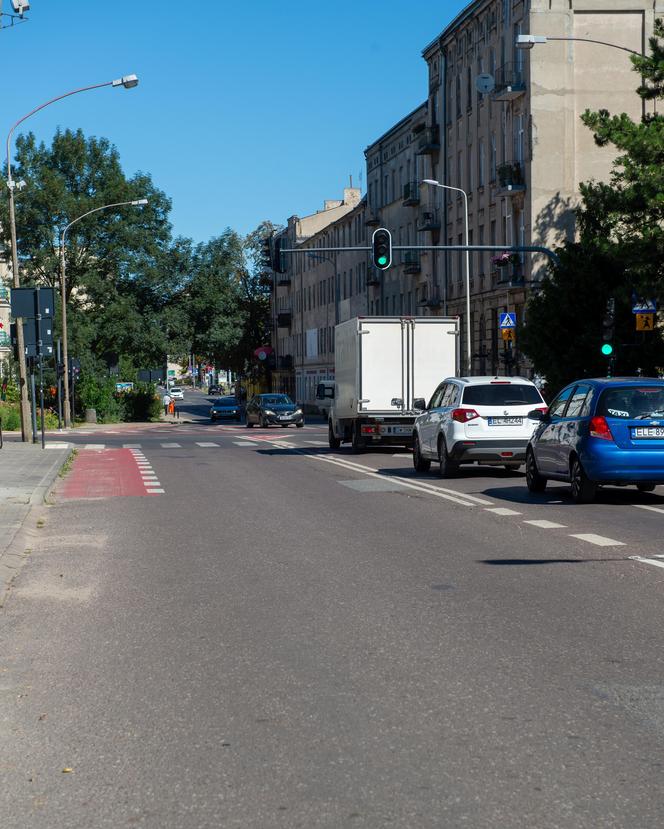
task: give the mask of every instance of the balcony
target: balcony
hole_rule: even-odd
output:
[[[288,354],[287,355],[279,356],[278,359],[278,370],[291,370],[293,367],[293,359],[292,355]]]
[[[0,330],[0,348],[7,348],[11,347],[11,342],[9,333],[5,331]]]
[[[434,209],[433,210],[423,211],[419,218],[417,226],[418,231],[428,231],[439,230],[441,226],[438,210]]]
[[[292,321],[292,312],[289,308],[288,310],[282,310],[277,313],[277,328],[290,328]]]
[[[504,102],[511,101],[525,94],[526,89],[523,70],[517,64],[509,63],[499,67],[496,71],[495,82],[495,86],[491,96],[494,101],[499,101]]]
[[[284,274],[277,274],[277,286],[291,286],[291,276],[289,272]]]
[[[417,155],[431,154],[440,150],[440,133],[438,125],[425,129],[418,139]]]
[[[415,251],[406,251],[403,256],[404,274],[417,274],[421,272],[420,254]]]
[[[522,163],[518,161],[508,162],[498,165],[497,170],[498,186],[497,191],[497,195],[509,196],[525,191],[526,187]]]
[[[376,269],[372,269],[368,271],[366,281],[367,286],[377,286],[381,284],[380,272]]]
[[[504,289],[519,289],[524,287],[525,283],[524,265],[520,262],[516,262],[502,267],[498,267],[492,270],[493,284],[497,287]]]
[[[377,210],[368,211],[364,222],[366,226],[380,226],[380,218]]]
[[[418,182],[409,182],[404,185],[403,190],[403,195],[402,206],[414,206],[418,205],[420,201],[419,192],[419,186]]]
[[[5,286],[0,286],[0,304],[10,304],[10,289]]]

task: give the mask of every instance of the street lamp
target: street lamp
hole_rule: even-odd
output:
[[[517,49],[531,50],[536,44],[544,44],[549,41],[580,41],[602,45],[618,49],[634,55],[642,56],[643,53],[615,44],[599,40],[581,37],[565,36],[543,36],[528,34],[522,34],[517,36],[515,45]]]
[[[467,371],[467,375],[471,377],[472,371],[472,334],[471,319],[470,296],[470,252],[466,249],[465,287],[466,291],[466,313],[467,355],[466,359]],[[468,203],[468,195],[463,189],[439,183],[438,181],[431,179],[424,179],[422,183],[461,193],[464,199],[465,221],[465,244],[468,248],[469,242]]]
[[[9,192],[9,213],[12,255],[13,288],[20,288],[20,282],[15,215],[14,194],[14,188],[17,186],[12,177],[10,147],[13,134],[16,128],[27,119],[48,106],[67,97],[83,92],[108,86],[115,87],[132,88],[138,85],[138,76],[131,74],[111,81],[75,89],[51,99],[33,109],[14,123],[8,134],[6,142],[7,184]],[[19,364],[19,377],[21,396],[21,424],[23,441],[29,440],[28,432],[30,428],[30,416],[27,387],[27,376],[22,319],[16,318],[16,329]],[[24,9],[27,4],[23,3]]]
[[[69,377],[68,368],[68,342],[67,329],[65,261],[65,241],[67,232],[73,225],[89,215],[103,210],[125,206],[143,206],[149,202],[145,197],[141,199],[132,200],[104,205],[90,210],[79,216],[66,225],[61,234],[60,243],[60,266],[61,300],[62,337],[63,349],[64,381],[64,397],[63,408],[65,429],[70,425]],[[71,413],[71,419],[73,422],[73,402],[72,400]]]

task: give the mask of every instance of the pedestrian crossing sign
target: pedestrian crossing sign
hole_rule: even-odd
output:
[[[655,316],[654,313],[638,313],[635,315],[636,325],[636,331],[654,331],[654,320]]]
[[[500,314],[499,328],[504,329],[511,329],[516,327],[516,313],[511,313],[505,312]]]
[[[507,343],[511,343],[515,342],[515,328],[502,328],[501,333],[503,342]]]

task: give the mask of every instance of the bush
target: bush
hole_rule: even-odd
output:
[[[95,409],[98,421],[102,423],[110,423],[122,421],[125,417],[123,398],[117,395],[115,389],[115,380],[111,378],[98,378],[90,374],[81,379],[76,388],[77,398],[82,409]]]
[[[19,430],[21,426],[20,413],[20,408],[18,403],[8,402],[0,402],[0,415],[3,431],[12,431]]]
[[[159,397],[156,393],[154,384],[148,383],[137,383],[131,391],[123,392],[121,395],[124,408],[124,419],[128,421],[158,421],[160,417],[162,405]]]

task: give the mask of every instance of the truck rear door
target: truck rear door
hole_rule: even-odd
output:
[[[359,390],[358,413],[401,411],[397,408],[390,403],[395,398],[403,398],[406,393],[405,356],[406,326],[400,319],[388,320],[374,320],[366,319],[359,322]]]

